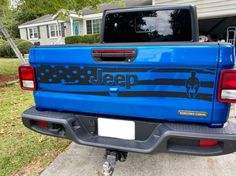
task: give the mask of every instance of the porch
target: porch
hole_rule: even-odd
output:
[[[83,35],[100,33],[101,28],[102,14],[103,13],[96,13],[98,14],[83,15],[85,16],[74,14],[70,14],[69,17],[69,21],[70,29],[69,34],[66,35],[69,36],[78,36]]]

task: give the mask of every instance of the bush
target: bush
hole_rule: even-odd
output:
[[[89,34],[91,35],[75,36],[70,36],[65,38],[65,43],[68,44],[72,44],[87,43],[91,44],[94,43],[99,43],[100,39],[100,34]]]
[[[16,44],[17,45],[22,42],[27,41],[23,39],[15,39],[14,41]]]
[[[5,46],[7,43],[5,40],[1,39],[0,40],[0,57],[4,57],[5,53],[6,53],[5,48]]]
[[[0,44],[0,57],[4,57],[5,50],[4,47],[5,45]]]
[[[34,45],[30,42],[28,41],[22,41],[17,44],[19,45],[17,45],[22,54],[28,54],[29,53],[29,49]]]
[[[8,58],[12,57],[16,57],[16,56],[10,45],[7,41],[1,41],[0,39],[0,57],[4,57]],[[25,40],[20,39],[16,39],[15,42],[17,46],[21,52],[23,54],[27,54],[29,52],[29,48],[30,48],[34,45],[30,42]]]
[[[0,46],[0,57],[10,58],[11,57],[15,57],[15,55],[13,51],[8,43],[9,42],[5,42],[1,45]]]
[[[6,41],[2,39],[0,39],[0,45],[4,44]]]

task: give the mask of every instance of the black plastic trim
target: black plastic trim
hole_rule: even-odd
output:
[[[42,134],[70,139],[79,144],[104,148],[122,151],[146,153],[165,152],[171,152],[187,154],[207,156],[227,154],[236,151],[236,124],[230,121],[222,128],[210,128],[206,126],[194,124],[175,123],[147,121],[142,121],[134,120],[139,127],[136,130],[137,135],[135,140],[128,140],[104,137],[98,136],[96,130],[96,123],[98,116],[64,112],[50,111],[38,111],[34,106],[24,112],[22,115],[22,121],[26,127]],[[197,141],[201,139],[217,140],[221,143],[212,147],[199,147],[192,141]],[[53,125],[59,126],[61,130],[48,130],[44,128],[36,127],[33,122],[38,120],[45,121]]]
[[[191,18],[192,36],[192,41],[189,42],[198,42],[199,40],[199,32],[197,12],[196,7],[193,5],[187,5],[189,4],[183,5],[178,5],[174,4],[176,5],[166,5],[150,6],[136,7],[126,8],[114,9],[110,9],[104,10],[103,14],[101,32],[100,39],[100,43],[105,43],[104,40],[104,35],[105,21],[105,17],[107,14],[118,13],[130,12],[141,11],[160,10],[172,10],[181,9],[185,9],[189,10],[191,14]],[[109,44],[111,43],[106,43]],[[151,43],[150,41],[149,43]]]
[[[136,52],[137,52],[136,49],[131,49],[133,48],[128,49],[124,48],[126,49],[120,49],[118,50],[123,50],[123,52],[115,53],[116,52],[112,53],[113,52],[107,53],[96,53],[92,52],[93,59],[97,62],[110,63],[118,63],[116,62],[123,63],[130,63],[134,61],[137,55]],[[125,53],[125,50],[132,50],[135,52],[133,53]],[[104,50],[108,50],[106,51],[112,50],[116,50],[115,48],[113,49],[101,49]],[[95,48],[94,50],[93,48],[93,52],[95,50],[100,50]]]

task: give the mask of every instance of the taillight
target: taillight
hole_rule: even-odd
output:
[[[91,52],[94,54],[120,54],[118,53],[123,54],[136,54],[136,50],[134,49],[95,49]]]
[[[32,66],[28,65],[21,65],[18,70],[19,72],[19,76],[21,88],[24,90],[36,90],[36,82],[34,68]]]
[[[36,121],[37,125],[43,128],[47,128],[49,126],[48,122],[44,121]]]
[[[202,147],[211,147],[215,146],[219,144],[219,141],[214,140],[202,139],[199,141],[199,146]]]
[[[221,70],[219,85],[218,90],[218,101],[222,102],[235,103],[236,101],[236,70],[232,69]]]

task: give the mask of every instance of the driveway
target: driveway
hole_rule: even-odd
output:
[[[156,176],[154,175],[163,176],[236,176],[236,153],[231,154],[222,156],[210,157],[204,157],[192,156],[173,154],[165,154],[163,153],[155,155],[148,155],[133,153],[129,153],[128,156],[127,161],[123,163],[118,162],[115,170],[114,176]],[[104,161],[103,157],[104,153],[104,149],[93,148],[91,147],[82,146],[72,143],[69,147],[67,151],[59,155],[53,163],[51,163],[41,175],[42,176],[99,176]]]
[[[118,162],[115,169],[114,176],[236,176],[236,153],[221,156],[207,157],[192,156],[176,154],[172,154],[162,153],[154,155],[141,154],[135,153],[129,153],[126,162]],[[84,146],[79,145],[72,143],[65,152],[61,154],[42,172],[41,176],[100,176],[101,171],[104,160],[103,155],[104,157],[105,150],[103,149]],[[236,122],[235,115],[234,106],[231,107],[230,116],[232,121]]]

